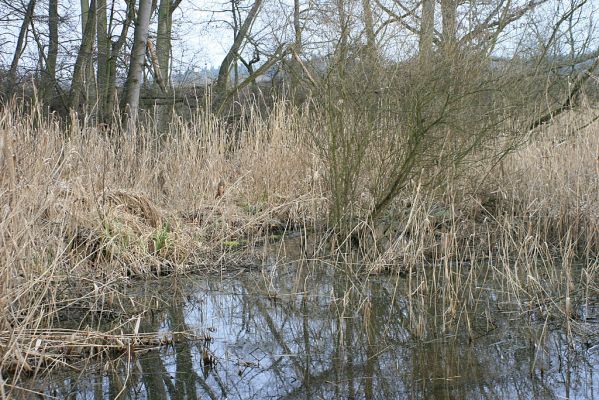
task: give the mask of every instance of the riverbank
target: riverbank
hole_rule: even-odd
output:
[[[328,241],[326,171],[321,157],[310,145],[311,114],[281,104],[267,117],[249,119],[234,127],[210,116],[196,115],[193,123],[175,123],[167,137],[143,127],[132,137],[74,123],[66,133],[57,122],[35,112],[25,115],[17,110],[3,111],[0,120],[3,159],[0,186],[0,322],[1,366],[5,381],[15,385],[21,374],[65,364],[54,350],[50,359],[44,356],[44,343],[65,320],[74,325],[77,347],[99,347],[95,339],[86,343],[81,333],[92,328],[98,334],[120,329],[107,346],[118,343],[121,333],[134,335],[151,306],[130,297],[124,288],[155,276],[218,273],[262,267],[261,245],[290,231],[310,232],[314,242],[300,257],[321,259],[365,281],[380,273],[410,279],[414,313],[414,336],[426,337],[416,309],[432,302],[442,304],[447,321],[463,326],[473,283],[456,279],[467,270],[489,271],[524,308],[540,310],[540,317],[574,320],[573,306],[599,293],[599,161],[599,122],[576,130],[594,114],[571,114],[525,140],[521,147],[494,166],[472,165],[460,172],[447,170],[446,184],[432,191],[414,180],[381,220],[372,226],[355,217],[365,250],[359,257],[347,250],[348,240]],[[366,190],[358,197],[365,216],[370,205]],[[420,283],[431,274],[438,276],[434,287]]]

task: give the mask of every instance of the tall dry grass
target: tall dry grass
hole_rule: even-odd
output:
[[[102,329],[109,332],[116,326],[134,332],[136,315],[144,315],[144,307],[125,295],[125,288],[133,278],[171,273],[204,272],[248,262],[244,255],[232,250],[275,231],[290,229],[293,224],[308,224],[317,218],[322,195],[318,182],[313,181],[313,158],[302,136],[307,116],[289,111],[283,102],[265,119],[248,114],[245,122],[234,128],[208,115],[196,114],[192,122],[174,121],[168,136],[157,135],[151,123],[142,125],[132,138],[121,131],[87,125],[84,119],[72,118],[69,128],[37,107],[27,112],[13,103],[3,107],[0,113],[1,162],[0,191],[0,370],[18,377],[21,372],[33,372],[37,366],[59,365],[69,360],[56,357],[56,346],[45,354],[45,344],[56,335],[52,330],[62,318],[73,330],[100,329],[100,322],[108,322]],[[216,198],[218,182],[224,182],[224,194]]]
[[[418,337],[448,333],[456,334],[464,327],[472,336],[475,316],[488,315],[487,326],[496,326],[491,315],[500,310],[509,318],[518,318],[525,324],[538,322],[564,328],[573,344],[575,335],[590,344],[598,340],[595,318],[589,312],[599,301],[599,139],[597,122],[582,128],[594,114],[593,109],[582,113],[571,113],[531,136],[523,146],[508,156],[493,170],[473,168],[457,178],[448,170],[448,183],[441,192],[426,190],[416,181],[410,192],[397,202],[395,213],[389,213],[392,222],[381,228],[371,227],[374,238],[370,244],[378,248],[371,256],[367,266],[370,273],[399,272],[398,279],[408,279],[408,290],[401,295],[407,299],[410,318],[414,334]],[[548,329],[543,329],[531,342],[543,341],[547,336]],[[491,287],[496,296],[490,305],[487,292]]]
[[[174,273],[203,272],[249,262],[252,241],[294,227],[325,227],[328,200],[323,164],[311,145],[315,115],[280,101],[266,117],[249,107],[234,125],[202,113],[194,114],[191,121],[174,120],[167,135],[157,133],[150,119],[131,137],[118,130],[87,125],[84,118],[73,117],[68,126],[35,108],[26,112],[13,102],[0,110],[1,171],[0,180],[0,370],[15,383],[20,373],[70,362],[53,344],[51,356],[44,356],[44,342],[61,326],[57,321],[66,319],[76,332],[91,329],[135,331],[148,307],[125,294],[132,278]],[[425,310],[433,301],[442,304],[442,330],[466,324],[481,301],[475,290],[481,279],[496,279],[504,288],[504,293],[522,307],[559,314],[572,321],[573,299],[592,299],[598,292],[599,209],[599,123],[594,123],[579,132],[575,123],[581,116],[572,114],[536,135],[493,170],[484,165],[456,175],[447,171],[447,183],[440,192],[413,182],[377,226],[360,225],[359,230],[369,232],[366,252],[360,258],[360,268],[372,274],[388,271],[409,280],[409,305],[416,335],[425,335]],[[363,192],[365,216],[370,206],[367,193]],[[85,340],[76,335],[77,346],[85,346]],[[225,188],[222,196],[216,194],[221,181]],[[245,252],[230,250],[249,245]]]

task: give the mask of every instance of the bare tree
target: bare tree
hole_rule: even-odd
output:
[[[160,3],[158,11],[158,20],[156,46],[157,59],[161,75],[167,88],[170,86],[171,53],[172,47],[173,12],[179,7],[181,0],[160,0]]]
[[[109,36],[107,20],[107,4],[106,0],[97,0],[97,19],[96,24],[97,30],[96,34],[97,38],[97,71],[96,76],[98,104],[98,110],[99,120],[102,121],[106,120],[106,113],[111,110],[106,110],[106,99],[108,88],[108,72],[109,68],[108,59],[110,54],[109,43]]]
[[[419,47],[419,52],[421,63],[428,63],[433,51],[434,26],[435,16],[435,0],[422,0],[422,7],[420,28]]]
[[[140,0],[140,5],[138,10],[134,35],[134,41],[131,53],[129,68],[126,82],[125,83],[122,101],[122,108],[127,113],[128,119],[129,132],[131,133],[137,121],[138,116],[139,102],[145,59],[152,5],[152,0]]]
[[[135,0],[127,0],[126,3],[127,8],[123,20],[119,22],[115,5],[115,0],[111,0],[110,7],[110,13],[108,13],[108,4],[106,0],[97,0],[97,12],[96,21],[97,31],[96,35],[97,47],[97,68],[96,72],[97,92],[97,117],[100,122],[109,123],[115,107],[115,99],[117,92],[116,82],[118,61],[127,38],[129,31],[129,27],[134,17],[135,7]],[[113,33],[120,24],[121,31],[116,40],[112,41]]]
[[[8,93],[12,93],[14,89],[14,85],[16,84],[18,63],[24,50],[28,31],[33,15],[36,3],[36,0],[30,0],[25,11],[22,24],[19,33],[12,61],[10,67],[7,80],[8,80]]]
[[[302,31],[300,9],[300,0],[294,0],[293,17],[294,41],[294,52],[299,55],[301,53],[302,43]]]
[[[323,125],[315,128],[314,140],[327,164],[327,181],[331,196],[330,214],[333,223],[345,235],[355,227],[358,195],[365,187],[372,196],[372,204],[361,218],[374,219],[380,217],[406,185],[415,178],[432,188],[442,183],[443,170],[458,171],[482,153],[475,150],[492,142],[500,131],[511,131],[516,126],[525,129],[544,123],[557,113],[571,108],[576,95],[590,74],[590,70],[572,79],[569,92],[563,102],[563,90],[552,90],[556,93],[545,99],[547,82],[565,82],[565,75],[535,68],[532,57],[521,63],[506,58],[492,58],[493,52],[506,29],[523,29],[511,25],[534,12],[545,0],[516,2],[500,0],[481,6],[485,13],[474,13],[476,1],[458,8],[458,0],[440,0],[441,12],[436,14],[436,0],[379,2],[375,3],[389,18],[380,25],[394,28],[374,30],[375,34],[388,36],[371,38],[370,22],[365,14],[363,32],[350,22],[344,31],[343,21],[353,21],[352,8],[339,6],[346,0],[337,0],[334,5],[341,32],[337,39],[330,42],[334,56],[324,60],[327,67],[325,74],[315,74],[316,101],[322,114]],[[394,42],[394,48],[400,48],[403,37],[408,48],[418,41],[418,53],[398,54],[400,61],[374,60],[371,56],[364,58],[356,43]],[[513,132],[512,141],[505,141],[505,147],[498,146],[484,155],[490,159],[500,156],[518,144],[521,138]],[[547,103],[547,98],[552,98],[548,113],[539,112],[539,104]],[[470,19],[457,29],[461,17]],[[526,124],[534,114],[533,125]],[[362,13],[368,7],[362,1]],[[552,43],[557,35],[547,38]]]
[[[442,38],[441,42],[444,47],[451,48],[456,39],[457,29],[457,0],[441,0],[442,31]]]
[[[129,28],[135,17],[135,0],[127,0],[127,10],[124,21],[123,20],[120,34],[116,40],[112,42],[109,48],[110,50],[110,54],[108,58],[108,64],[106,82],[107,87],[105,95],[105,108],[104,122],[108,122],[108,116],[105,114],[114,112],[117,96],[117,62],[127,39]],[[116,22],[114,7],[112,7],[109,22],[109,33]]]
[[[56,66],[57,62],[59,45],[58,26],[58,0],[48,0],[48,47],[47,58],[45,64],[45,69],[43,74],[42,95],[47,104],[53,103],[55,95],[57,91],[56,74]]]
[[[244,21],[241,25],[232,45],[222,62],[219,69],[218,78],[215,87],[216,94],[222,95],[226,92],[230,78],[229,75],[231,70],[231,66],[238,56],[243,43],[247,38],[254,22],[262,5],[263,0],[255,0],[255,1]]]
[[[86,75],[88,68],[91,63],[95,28],[96,0],[91,0],[81,43],[75,64],[72,78],[70,96],[69,107],[76,111],[79,107],[80,97],[84,87]]]
[[[370,56],[374,56],[377,54],[376,43],[376,37],[374,27],[374,22],[371,3],[370,0],[362,0],[362,4],[364,24],[365,33],[368,52]]]

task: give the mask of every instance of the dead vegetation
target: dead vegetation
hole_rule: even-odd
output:
[[[70,363],[71,348],[86,348],[80,353],[89,355],[93,348],[124,348],[121,344],[134,342],[141,347],[158,345],[151,333],[140,334],[132,320],[145,307],[123,307],[132,301],[122,289],[135,279],[172,274],[201,274],[255,264],[253,247],[276,235],[299,228],[317,231],[325,237],[328,199],[322,162],[309,143],[311,118],[307,111],[293,110],[281,102],[266,119],[256,116],[233,128],[208,115],[196,115],[192,124],[176,122],[165,139],[142,126],[135,137],[108,135],[90,126],[71,126],[67,135],[56,120],[42,116],[41,111],[27,114],[18,109],[4,109],[0,115],[1,170],[0,177],[0,371],[13,374],[12,385],[22,372]],[[568,317],[567,299],[577,293],[589,298],[598,294],[597,250],[599,246],[599,145],[596,122],[579,131],[575,129],[579,116],[572,114],[529,140],[529,144],[503,159],[497,167],[480,166],[469,169],[467,176],[447,171],[447,184],[440,190],[430,190],[415,180],[376,225],[366,220],[355,229],[367,233],[360,262],[370,274],[399,273],[414,280],[411,294],[415,311],[434,295],[444,300],[448,319],[461,318],[464,307],[470,307],[467,288],[454,278],[466,270],[487,271],[504,280],[507,292],[521,299],[523,304],[548,304]],[[107,326],[104,332],[89,331],[90,322],[100,318]],[[416,284],[431,276],[439,275],[438,287]],[[319,246],[317,257],[331,256],[331,245]],[[370,196],[365,190],[360,197],[367,216]],[[65,322],[76,324],[71,334],[62,332]],[[338,244],[333,253],[348,249]]]
[[[282,127],[290,121],[278,121],[276,114],[264,125],[247,126],[234,157],[230,152],[226,129],[212,119],[199,116],[196,125],[177,125],[168,139],[157,139],[152,132],[140,130],[137,137],[114,137],[87,126],[74,126],[66,134],[56,120],[13,108],[3,110],[0,119],[2,166],[0,178],[0,356],[1,370],[9,387],[22,376],[56,366],[65,366],[77,358],[71,355],[91,356],[129,341],[139,347],[155,346],[156,333],[137,331],[132,319],[149,309],[125,293],[135,280],[170,274],[207,273],[256,265],[248,249],[275,234],[279,235],[297,226],[312,223],[312,208],[323,199],[300,175],[309,173],[300,153],[306,150],[299,140]],[[66,325],[72,328],[68,341],[61,332]],[[80,347],[82,351],[73,353],[71,347]],[[272,161],[282,169],[271,169]]]
[[[38,374],[49,368],[56,367],[64,367],[71,368],[72,364],[87,358],[93,357],[98,358],[107,357],[117,354],[139,354],[154,349],[170,345],[175,342],[175,337],[192,339],[194,334],[186,332],[178,332],[166,334],[158,334],[154,332],[146,333],[139,332],[125,333],[112,331],[106,332],[99,332],[89,329],[82,330],[54,329],[23,331],[17,336],[12,335],[8,332],[0,332],[0,341],[2,348],[12,347],[16,350],[12,352],[14,359],[3,360],[5,368],[3,372],[14,373]]]

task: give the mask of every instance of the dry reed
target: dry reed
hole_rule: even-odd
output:
[[[297,226],[323,227],[327,217],[327,200],[322,163],[310,144],[311,113],[280,102],[265,118],[250,110],[235,126],[197,112],[191,123],[174,120],[166,137],[153,132],[151,124],[141,126],[133,137],[98,129],[74,117],[68,131],[38,108],[25,112],[13,103],[0,111],[0,327],[1,371],[14,373],[13,383],[43,358],[48,366],[68,363],[69,348],[119,347],[129,339],[157,344],[128,325],[131,334],[89,333],[81,316],[80,328],[70,333],[52,329],[58,316],[70,315],[78,307],[88,315],[93,307],[108,315],[125,296],[120,289],[134,277],[193,272],[200,273],[248,262],[252,242]],[[599,124],[595,123],[578,132],[574,123],[579,117],[573,114],[545,130],[494,169],[480,167],[458,176],[448,176],[448,183],[439,194],[414,182],[377,226],[361,225],[358,230],[369,232],[368,252],[359,261],[360,269],[372,274],[388,271],[408,278],[410,313],[415,336],[426,336],[425,310],[434,301],[442,306],[440,331],[470,327],[469,313],[481,305],[476,285],[482,279],[497,279],[521,312],[561,315],[571,322],[572,329],[585,331],[584,321],[575,320],[571,298],[578,304],[598,296],[599,202]],[[351,257],[340,255],[340,247],[333,255],[345,265],[352,265]],[[133,315],[121,306],[116,325]],[[318,256],[331,251],[319,241]],[[365,211],[368,207],[368,193],[363,193]],[[245,246],[249,251],[234,251]]]

